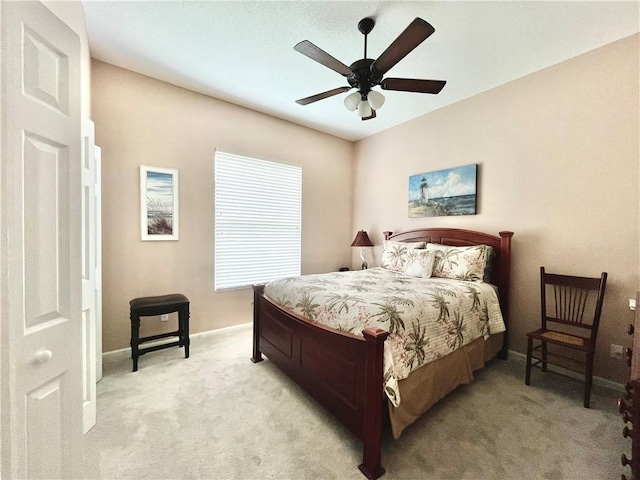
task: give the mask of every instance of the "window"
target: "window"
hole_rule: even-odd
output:
[[[301,275],[301,207],[302,173],[301,167],[250,158],[216,151],[215,159],[215,290],[238,288],[266,282],[279,278]]]

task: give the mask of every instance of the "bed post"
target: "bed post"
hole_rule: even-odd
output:
[[[499,287],[501,308],[504,320],[507,330],[504,335],[502,348],[497,357],[505,361],[508,357],[508,345],[509,323],[509,308],[510,286],[511,240],[514,233],[510,231],[501,231],[499,234],[501,238],[500,243],[500,276],[502,283]]]
[[[362,440],[363,444],[363,462],[359,467],[360,471],[370,480],[374,480],[383,475],[385,471],[381,464],[382,424],[383,392],[383,353],[384,343],[390,332],[376,328],[365,328],[362,333],[366,341],[365,379]]]
[[[253,354],[250,360],[254,363],[257,363],[263,360],[262,354],[259,348],[260,322],[259,308],[260,300],[264,290],[264,285],[253,285],[254,292],[253,309]]]

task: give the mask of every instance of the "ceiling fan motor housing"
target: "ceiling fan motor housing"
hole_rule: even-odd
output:
[[[375,72],[371,68],[371,66],[375,60],[365,58],[355,62],[349,67],[353,73],[347,79],[348,83],[353,87],[361,91],[361,93],[366,95],[371,89],[374,86],[378,85],[382,80],[383,75]]]

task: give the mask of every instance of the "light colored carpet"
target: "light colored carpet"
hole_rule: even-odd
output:
[[[98,384],[98,423],[84,438],[84,474],[86,478],[167,479],[364,479],[357,467],[361,460],[361,444],[267,359],[259,364],[251,363],[251,328],[241,328],[192,338],[191,359],[184,359],[183,349],[173,348],[147,354],[140,358],[138,372],[131,373],[131,361],[125,354],[106,357],[103,380]],[[550,480],[619,478],[627,470],[618,463],[622,452],[630,452],[630,443],[621,437],[623,423],[615,408],[619,392],[596,387],[592,397],[592,409],[582,408],[582,383],[568,378],[534,370],[530,387],[524,385],[524,364],[519,360],[493,361],[477,374],[475,381],[452,392],[395,440],[386,432],[383,444],[384,479],[545,479]]]

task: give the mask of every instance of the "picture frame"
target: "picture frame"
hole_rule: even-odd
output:
[[[409,188],[408,211],[410,218],[423,217],[444,216],[477,215],[477,178],[478,164],[472,164],[463,166],[409,176]]]
[[[171,241],[179,239],[179,176],[178,169],[166,168],[140,165],[140,179],[141,241]]]

